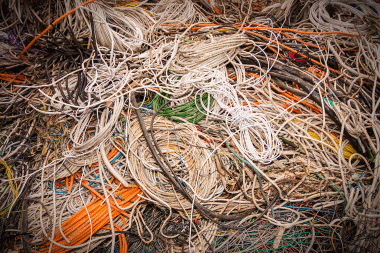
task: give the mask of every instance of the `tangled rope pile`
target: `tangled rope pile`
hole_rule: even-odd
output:
[[[19,250],[29,252],[380,252],[380,193],[379,189],[380,167],[380,58],[380,4],[375,1],[318,1],[288,0],[284,1],[160,0],[134,1],[70,0],[46,2],[2,0],[0,31],[0,246],[0,252]]]

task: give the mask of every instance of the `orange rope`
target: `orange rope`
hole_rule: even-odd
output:
[[[68,191],[68,194],[70,194],[72,190],[73,186],[74,177],[72,176],[71,175],[70,180],[71,178],[70,183]]]
[[[116,155],[119,151],[115,146],[111,152],[107,154],[107,159],[109,160]],[[96,163],[93,164],[89,167],[97,167],[99,165],[97,161]],[[119,145],[118,148],[120,148]]]
[[[88,186],[88,185],[87,181],[83,180],[82,181],[82,185],[89,190],[99,198],[103,200],[105,200],[105,198],[95,190],[92,187]],[[129,214],[124,211],[119,209],[114,203],[112,199],[111,198],[110,203],[111,201],[110,206],[117,211],[117,212],[126,216],[129,217]]]
[[[215,13],[218,15],[221,15],[221,13],[218,8],[214,6],[213,8]]]
[[[299,100],[300,102],[300,103],[312,109],[315,113],[320,114],[321,114],[318,108],[311,104],[303,100],[302,102],[301,99],[301,98],[287,91],[288,92],[281,93],[281,95],[283,95],[288,98],[289,98],[298,102]]]
[[[360,35],[354,34],[334,31],[332,32],[308,32],[285,28],[273,28],[256,23],[250,23],[250,24],[259,26],[261,27],[244,27],[241,29],[246,30],[267,30],[283,32],[290,32],[309,35],[330,35],[328,34],[344,35],[356,37]],[[192,25],[190,24],[161,24],[161,26],[182,27],[188,27]],[[194,25],[197,27],[217,27],[221,25],[211,24],[202,23]],[[241,24],[237,24],[239,25],[236,25],[236,28],[240,28]]]
[[[272,47],[268,45],[267,44],[268,49],[269,49],[273,52],[277,54],[278,52],[278,55],[281,57],[279,58],[285,59],[285,57],[275,49]]]
[[[18,83],[24,83],[26,79],[27,78],[23,75],[11,74],[0,74],[0,79],[7,81],[10,81]],[[31,80],[29,79],[28,79],[29,81]]]
[[[275,43],[291,52],[296,53],[296,54],[308,59],[309,57],[281,43],[273,40],[265,36],[258,33],[253,32],[249,31],[246,31],[249,33],[263,39],[267,40],[267,41]],[[309,60],[318,65],[323,67],[327,67],[326,66],[317,61],[313,59],[309,59]],[[336,70],[329,67],[328,68],[329,70],[339,75],[342,75],[342,73]]]
[[[298,114],[302,114],[302,112],[298,110],[293,108],[289,108],[289,105],[285,104],[275,103],[277,105],[285,109],[289,112],[294,112]],[[252,102],[250,103],[258,105],[265,104],[271,105],[273,103],[266,102],[268,103],[256,102]],[[243,107],[244,106],[248,105],[248,103],[243,103]]]
[[[288,34],[281,32],[279,32],[283,35],[290,38],[295,40],[310,47],[316,48],[319,49],[327,50],[327,48],[325,47],[320,47],[316,45],[309,43],[299,39],[295,38],[292,36]],[[342,49],[342,51],[358,51],[355,49]]]
[[[214,12],[218,15],[222,14],[221,13],[217,7],[215,5],[213,8]],[[208,0],[209,3],[211,3],[211,0]]]
[[[302,31],[286,28],[273,28],[261,25],[262,24],[255,23],[251,23],[249,24],[261,26],[262,27],[244,27],[241,29],[248,30],[264,30],[279,31],[283,31],[296,33],[310,35],[327,35],[331,34],[344,35],[356,37],[360,35],[348,33],[342,32],[310,32]],[[240,25],[236,26],[239,27]]]
[[[153,87],[145,87],[145,88],[154,90],[160,92],[161,92],[161,89]],[[142,85],[136,83],[135,86],[142,87]]]
[[[31,81],[30,79],[25,77],[25,75],[11,74],[0,74],[0,79],[4,80],[5,81],[16,83],[21,83],[22,85],[25,81],[26,80]],[[20,87],[16,87],[16,88],[12,90],[12,94],[13,93],[20,89]]]
[[[246,30],[246,32],[273,43],[277,44],[282,47],[307,59],[309,59],[307,56],[283,44],[258,33],[250,31],[248,30],[265,30],[282,31],[286,31],[298,33],[303,34],[315,35],[319,34],[323,35],[330,34],[336,34],[352,36],[359,36],[357,35],[348,33],[340,32],[307,32],[301,31],[285,28],[273,28],[267,27],[263,26],[265,27],[244,27],[241,29]],[[220,25],[210,24],[197,24],[198,28],[193,28],[195,29],[199,29],[199,27],[217,27]],[[313,59],[310,59],[311,63],[312,62],[322,67],[325,67],[325,65]],[[179,26],[177,27],[186,26],[191,26],[188,24],[178,25],[162,24],[162,26]],[[328,67],[329,70],[339,75],[340,75],[344,74],[332,68]],[[309,45],[313,45],[311,44],[303,41],[301,43],[306,43]],[[242,25],[237,25],[236,28],[240,28],[238,27]],[[251,23],[257,25],[259,25],[255,23]],[[313,47],[317,47],[314,44]],[[269,48],[272,50],[273,52],[273,48]],[[290,36],[292,35],[288,35],[286,36]]]
[[[161,26],[172,27],[188,27],[192,25],[190,24],[161,24]],[[221,25],[210,24],[200,23],[201,24],[197,24],[194,26],[199,27],[217,27]]]
[[[310,43],[304,41],[300,39],[295,38],[292,36],[286,33],[282,32],[284,29],[284,31],[288,31],[296,33],[305,34],[312,34],[315,32],[307,32],[290,29],[284,28],[273,28],[263,25],[261,26],[263,27],[244,27],[241,29],[246,30],[268,30],[281,31],[280,33],[285,36],[295,40],[301,43],[311,47],[320,49],[327,50],[328,49],[324,47],[320,47]],[[354,34],[350,34],[339,32],[325,32],[325,34],[333,34],[331,33],[337,34],[341,34],[353,36],[358,36]],[[358,50],[352,49],[342,49],[342,51],[356,51]],[[261,24],[254,23],[250,23],[255,25],[259,25]],[[315,33],[318,34],[324,34],[323,32],[321,33]]]
[[[120,233],[119,236],[120,249],[120,253],[126,253],[127,251],[127,242],[124,234],[122,233]],[[115,231],[122,231],[122,229],[116,224],[114,224],[115,229],[116,227]],[[103,227],[103,229],[106,229],[111,230],[111,228],[109,227]]]
[[[55,228],[55,232],[54,239],[57,243],[68,246],[73,246],[82,244],[90,238],[90,236],[94,234],[102,228],[107,229],[106,225],[110,223],[109,211],[107,205],[102,204],[104,196],[100,196],[103,198],[96,198],[64,222],[61,227],[64,234],[70,242],[68,243],[60,232],[58,227]],[[132,188],[125,188],[115,193],[125,200],[118,202],[119,205],[127,204],[124,207],[131,205],[130,200],[137,201],[138,195],[141,191],[138,187]],[[120,250],[124,253],[127,251],[127,243],[125,237],[122,233],[119,238],[120,239]],[[51,252],[66,252],[71,250],[63,248],[53,244]],[[40,248],[39,252],[49,252],[50,241]],[[112,219],[119,215],[119,211],[115,209],[111,209]],[[114,223],[116,229],[120,232],[121,228]]]
[[[29,43],[24,49],[21,53],[20,56],[21,57],[33,44],[53,27],[53,25],[57,24],[60,21],[69,15],[75,12],[76,10],[76,8],[75,8],[70,11],[66,13],[57,19],[42,32]],[[86,2],[80,5],[80,6],[84,6],[90,3],[96,1],[94,0],[90,0]]]
[[[322,67],[326,67],[326,66],[319,62],[315,60],[310,58],[303,54],[279,42],[273,40],[265,36],[254,32],[249,31],[245,31],[247,32],[263,39],[267,40],[267,41],[275,43],[284,48],[304,58],[308,59],[312,62]],[[343,76],[347,77],[347,76],[339,71],[332,68],[328,67],[329,70],[339,75],[343,75]],[[374,84],[366,81],[362,82],[364,83],[373,85]],[[358,79],[357,82],[359,81]]]

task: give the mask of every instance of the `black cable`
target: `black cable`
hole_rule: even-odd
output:
[[[143,135],[152,154],[155,160],[161,169],[164,174],[169,180],[176,190],[186,199],[190,202],[193,202],[193,199],[187,192],[179,181],[179,179],[170,173],[165,167],[161,160],[158,156],[151,140],[148,135],[145,125],[140,113],[136,100],[135,93],[131,94],[131,102],[133,106],[139,122]],[[194,207],[204,216],[213,222],[220,226],[224,228],[238,230],[247,228],[254,225],[265,213],[274,203],[276,201],[278,195],[272,200],[271,204],[267,206],[266,210],[259,215],[258,219],[254,220],[256,221],[242,226],[237,226],[221,223],[214,218],[226,221],[235,221],[240,220],[244,218],[257,208],[253,208],[241,214],[237,215],[225,215],[217,213],[207,208],[202,205],[194,198]],[[166,158],[162,153],[162,151],[158,148],[158,150],[165,161],[165,162],[173,174],[174,174],[173,170],[170,165]],[[162,105],[152,118],[151,125],[158,111],[165,106],[169,101]],[[151,133],[154,141],[156,143],[156,147],[158,147],[153,135],[153,129],[151,129]]]
[[[270,73],[271,75],[281,79],[294,82],[298,84],[304,90],[309,94],[310,94],[310,98],[320,106],[322,107],[323,101],[321,101],[320,97],[316,94],[304,80],[287,72],[279,71],[271,71]],[[326,106],[324,106],[325,111],[326,113],[333,122],[340,128],[342,127],[342,124],[339,119],[335,113],[330,107]],[[353,137],[348,133],[347,129],[344,129],[344,134],[353,146],[359,149],[361,146],[357,140],[357,139]],[[362,138],[360,137],[362,143],[364,144],[365,148],[363,151],[361,147],[358,151],[360,154],[367,158],[368,161],[371,161],[368,150],[369,150],[366,144]]]
[[[183,197],[187,198],[191,203],[193,201],[191,197],[183,186],[183,184],[175,175],[174,171],[171,166],[169,162],[159,147],[159,146],[154,136],[154,129],[153,125],[155,117],[158,115],[159,111],[167,105],[171,101],[168,101],[160,107],[155,113],[152,117],[151,122],[150,128],[151,134],[152,139],[157,150],[172,173],[173,178],[181,189],[181,193],[187,195]],[[237,220],[241,219],[248,215],[254,209],[250,210],[249,210],[237,217],[230,217],[230,215],[222,216],[218,214],[215,214],[215,218],[219,218],[225,220],[231,220],[229,221]],[[202,209],[205,208],[199,203],[196,204],[201,206]],[[182,96],[186,96],[188,94],[186,94]],[[209,210],[209,212],[214,212],[210,210]],[[196,199],[194,202],[197,201]]]
[[[273,67],[270,71],[271,76],[284,80],[294,82],[298,84],[307,94],[310,94],[310,98],[320,106],[322,107],[324,102],[320,98],[313,89],[314,89],[312,85],[305,81],[303,78],[313,81],[312,77],[310,77],[295,70],[281,65],[277,63],[273,63]],[[370,148],[369,148],[367,143],[360,136],[359,139],[364,146],[364,150],[363,151],[360,144],[359,146],[359,141],[348,133],[347,129],[344,129],[344,134],[353,146],[359,148],[358,153],[365,157],[368,162],[372,163],[369,153]],[[324,106],[325,111],[329,118],[341,129],[342,125],[339,119],[333,110],[329,106]],[[258,72],[259,70],[251,68],[251,71]]]

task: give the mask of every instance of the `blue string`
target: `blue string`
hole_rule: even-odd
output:
[[[322,210],[312,209],[314,208],[305,207],[299,206],[301,207],[293,206],[285,206],[283,207],[291,208],[297,210],[301,210],[299,209],[306,210],[311,210],[319,212],[328,213],[334,213],[334,212]]]
[[[99,178],[100,174],[99,174],[87,185],[91,186],[95,181],[95,180]],[[111,162],[112,165],[121,155],[121,153],[119,153]],[[67,193],[68,193],[68,190],[61,191],[55,190],[55,192],[58,193],[62,194]],[[51,190],[54,190],[53,187],[53,181],[51,181],[50,186]]]
[[[119,153],[111,162],[112,165],[121,155],[121,153]],[[89,184],[90,187],[94,182],[95,180],[99,178],[100,174],[98,174]]]
[[[99,174],[87,185],[91,186],[94,182],[95,180],[99,178],[100,174]]]
[[[65,194],[63,193],[68,193],[68,190],[61,191],[55,190],[56,193]],[[53,181],[51,181],[50,186],[51,190],[54,191],[53,186]]]
[[[112,164],[121,156],[121,152],[111,161],[111,165]]]

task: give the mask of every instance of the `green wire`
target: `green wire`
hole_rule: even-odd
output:
[[[2,193],[7,189],[8,185],[7,183],[4,188],[1,192]]]
[[[201,38],[205,36],[214,32],[220,31],[224,32],[226,31],[230,31],[236,33],[236,31],[229,29],[215,29],[217,30],[213,30],[202,35],[192,40],[189,40],[181,38],[180,39],[187,42],[191,42],[196,41]]]
[[[160,115],[170,119],[178,123],[181,123],[181,121],[177,119],[173,119],[173,116],[183,118],[191,123],[195,124],[206,117],[206,109],[203,108],[202,104],[209,104],[209,107],[211,107],[214,101],[213,97],[203,93],[202,97],[198,96],[193,100],[181,105],[171,107],[168,105],[161,109],[158,113]],[[156,95],[152,101],[152,110],[156,111],[168,100],[158,95]]]
[[[322,176],[317,173],[315,173],[315,174],[327,182],[338,191],[338,192],[344,201],[346,203],[347,203],[346,200],[342,194],[337,187],[328,180]]]

